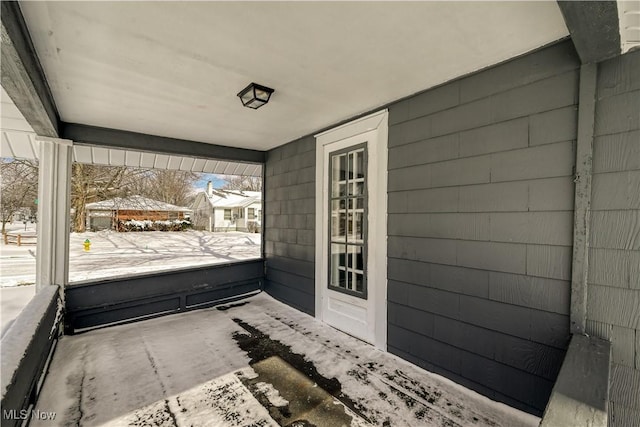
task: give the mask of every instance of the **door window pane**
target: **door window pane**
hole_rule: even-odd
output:
[[[366,268],[365,263],[366,243],[366,144],[340,151],[330,154],[330,187],[331,191],[329,204],[330,210],[330,265],[329,286],[337,290],[361,297],[366,299]]]
[[[346,191],[346,155],[343,154],[332,158],[332,174],[331,172],[332,180],[332,197],[336,197],[343,196]]]
[[[330,282],[331,286],[342,288],[347,288],[346,271],[346,246],[339,244],[331,244],[331,269]]]

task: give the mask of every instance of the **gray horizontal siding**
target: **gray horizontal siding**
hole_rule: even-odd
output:
[[[614,427],[636,425],[640,416],[640,52],[633,52],[599,64],[593,154],[592,204],[587,301],[587,334],[612,341],[612,373],[610,382],[609,425]]]
[[[536,409],[513,398],[481,384],[473,381],[457,373],[445,369],[440,366],[430,363],[421,358],[404,351],[390,344],[388,347],[389,351],[423,368],[446,377],[465,387],[469,388],[478,392],[495,400],[503,402],[513,407],[529,412],[536,412]],[[459,352],[464,350],[457,349],[455,351]]]
[[[265,245],[266,269],[266,290],[274,297],[309,314],[313,314],[315,309],[315,281],[314,277],[315,247],[315,138],[308,137],[268,151],[265,169]]]
[[[388,253],[389,349],[423,366],[439,369],[454,380],[464,379],[483,393],[538,414],[543,409],[560,366],[568,340],[574,192],[573,176],[577,114],[578,60],[570,43],[562,43],[407,99],[390,107]]]

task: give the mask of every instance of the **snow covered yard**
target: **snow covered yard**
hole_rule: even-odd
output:
[[[189,230],[182,232],[135,232],[121,233],[109,231],[78,233],[71,233],[70,238],[69,271],[70,282],[104,278],[165,270],[255,258],[260,257],[261,234],[234,232],[219,232],[215,233]],[[35,283],[35,265],[36,245],[17,246],[13,244],[6,245],[2,242],[0,254],[0,286],[13,286]],[[88,239],[91,243],[90,250],[85,252],[83,244]]]
[[[190,230],[181,232],[135,232],[121,233],[110,231],[75,233],[70,233],[69,278],[71,283],[95,279],[111,278],[141,273],[146,273],[256,258],[261,256],[261,235],[253,233],[231,232],[212,232]],[[35,292],[36,245],[31,244],[19,246],[0,242],[0,315],[2,332],[31,299]],[[27,231],[22,223],[8,224],[7,231],[15,233],[22,232],[32,234],[36,232],[34,224],[27,224]],[[83,244],[88,238],[91,243],[90,250],[85,252]]]
[[[71,233],[70,250],[70,282],[167,270],[256,258],[261,257],[261,234],[234,232],[213,232],[188,230],[181,232],[163,232],[159,231],[143,232],[117,232],[109,231],[78,233]],[[89,251],[84,250],[83,244],[86,239],[90,239],[91,247]]]
[[[0,287],[0,336],[2,336],[20,312],[35,295],[35,285],[26,285],[28,286],[4,287]]]
[[[97,330],[78,335],[61,337],[35,410],[56,413],[55,425],[174,426],[301,426],[309,424],[335,426],[537,426],[539,419],[490,400],[438,376],[371,347],[275,300],[263,293],[239,303]],[[51,421],[36,421],[32,425],[51,425]]]

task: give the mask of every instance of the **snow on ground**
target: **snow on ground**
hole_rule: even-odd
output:
[[[70,233],[69,278],[71,283],[95,279],[99,279],[206,265],[261,257],[261,235],[253,233],[231,232],[219,232],[215,233],[189,230],[182,232],[138,232],[120,233],[109,231],[78,233]],[[17,245],[0,242],[0,317],[2,321],[2,328],[14,318],[35,292],[33,286],[25,286],[35,284],[36,244]],[[23,223],[16,222],[7,225],[7,232],[16,233],[35,234],[35,224],[27,224],[26,232]],[[85,252],[83,244],[88,238],[91,243],[90,250]],[[17,286],[25,289],[10,291],[1,288]]]
[[[121,233],[110,231],[70,233],[69,276],[70,282],[74,282],[125,275],[150,272],[255,258],[260,257],[261,234],[233,232],[219,232],[215,233],[189,230],[182,232],[135,232]],[[0,286],[14,286],[22,284],[31,284],[35,282],[35,267],[36,245],[23,245],[19,247],[14,244],[5,245],[3,241],[0,247]],[[83,244],[88,239],[91,243],[90,250],[85,252]]]
[[[29,286],[6,287],[0,287],[0,336],[2,336],[20,312],[35,295],[35,285],[27,285]]]
[[[537,426],[539,419],[484,397],[342,333],[313,318],[276,301],[264,293],[248,299],[249,303],[224,310],[206,309],[61,337],[35,410],[57,412],[56,425],[206,426],[269,426],[278,425],[245,384],[245,377],[254,378],[257,374],[249,365],[250,359],[234,340],[234,334],[248,334],[247,324],[281,343],[314,364],[319,374],[328,379],[335,378],[341,383],[341,392],[352,401],[355,412],[345,409],[355,425],[415,426],[422,425],[445,426]],[[261,385],[273,397],[280,395],[291,401],[291,394]],[[45,421],[31,425],[48,425]]]
[[[115,275],[127,275],[234,261],[261,257],[261,234],[234,232],[211,232],[190,230],[182,232],[135,232],[121,233],[109,231],[78,233],[71,233],[70,254],[70,282],[109,277]],[[91,243],[91,251],[84,251],[83,243],[88,238]]]

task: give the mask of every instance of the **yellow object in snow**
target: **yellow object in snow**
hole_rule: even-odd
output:
[[[89,251],[90,249],[91,243],[89,239],[86,239],[83,244],[84,245],[84,249],[85,251]]]

